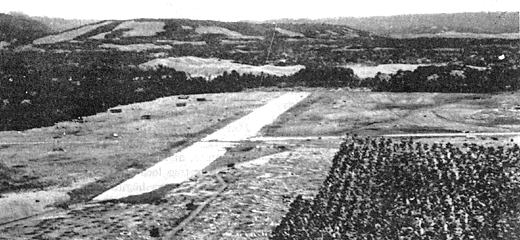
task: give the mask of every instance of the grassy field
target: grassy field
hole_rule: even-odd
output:
[[[366,135],[376,135],[398,133],[445,132],[499,132],[520,131],[520,112],[512,109],[520,104],[520,95],[508,93],[494,95],[480,94],[407,93],[346,92],[342,91],[317,91],[299,105],[281,116],[275,123],[263,129],[264,134],[271,136],[312,136],[341,135],[348,133]]]

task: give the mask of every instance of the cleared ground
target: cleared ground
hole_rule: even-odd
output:
[[[51,127],[30,130],[22,132],[0,132],[0,158],[5,165],[0,171],[9,176],[9,181],[1,187],[4,198],[0,198],[0,209],[17,209],[13,204],[24,210],[10,214],[4,212],[2,221],[37,212],[54,200],[80,202],[93,197],[111,187],[147,168],[183,148],[245,115],[284,93],[249,92],[243,93],[192,95],[187,99],[179,99],[175,96],[160,99],[150,102],[127,105],[120,107],[121,113],[108,112],[85,118],[82,122],[63,122]],[[9,201],[10,196],[19,194],[6,194],[5,191],[18,191],[19,188],[44,193],[45,199],[30,198],[30,196],[43,196],[31,194],[23,201]],[[206,101],[197,101],[196,98],[205,98]],[[70,186],[78,188],[70,192]],[[176,106],[185,102],[186,106]],[[64,193],[69,192],[70,197]]]
[[[119,51],[133,51],[138,52],[151,50],[162,49],[168,50],[174,48],[170,45],[164,44],[158,45],[149,43],[139,44],[127,44],[129,45],[113,44],[106,43],[104,44],[99,45],[100,48],[111,48],[116,49]]]
[[[298,193],[311,198],[324,180],[332,159],[345,133],[367,135],[444,132],[468,133],[468,135],[448,138],[415,138],[415,140],[428,142],[477,143],[490,146],[511,145],[513,136],[475,136],[469,132],[508,132],[519,131],[520,112],[514,109],[520,105],[519,93],[508,93],[492,95],[470,94],[390,93],[351,92],[340,90],[326,90],[312,89],[312,95],[284,114],[273,124],[262,129],[264,137],[239,142],[205,169],[206,174],[200,175],[178,185],[172,185],[138,197],[93,204],[78,204],[30,219],[0,226],[4,233],[0,239],[12,239],[16,237],[26,237],[72,239],[79,237],[85,239],[113,238],[134,239],[147,239],[174,235],[180,239],[267,239],[273,227],[277,225]],[[247,109],[264,104],[260,99],[271,99],[284,93],[262,92],[247,92],[234,95],[243,101],[223,101],[200,110],[230,113],[231,110],[223,109],[226,103],[232,102]],[[142,148],[130,153],[134,155],[153,152],[153,149],[160,149],[165,146],[158,143],[156,147]],[[200,130],[192,134],[180,133],[181,140],[200,139]],[[140,145],[149,144],[142,133],[132,136],[141,140]],[[154,132],[160,138],[176,134]],[[172,125],[165,124],[159,129],[174,129]],[[113,129],[99,136],[111,136]],[[161,110],[167,105],[156,105],[156,109]],[[209,129],[215,130],[219,125],[210,125]],[[118,161],[119,157],[113,155],[111,161]],[[106,117],[122,115],[105,113]],[[185,115],[183,122],[193,120]],[[150,123],[151,121],[138,120],[134,122]],[[110,124],[99,127],[110,129]],[[168,150],[169,155],[178,148]],[[171,104],[180,100],[173,98]],[[217,99],[216,95],[208,99]],[[195,115],[199,118],[206,115]],[[133,118],[139,118],[140,113]]]
[[[413,71],[421,66],[428,66],[431,64],[382,64],[375,66],[368,66],[360,64],[348,64],[343,67],[351,68],[358,77],[363,78],[375,77],[378,72],[388,74],[395,74],[398,70],[409,71]]]
[[[129,21],[125,21],[113,29],[113,31],[122,30],[128,30],[123,33],[123,37],[142,37],[155,36],[157,33],[164,32],[165,23],[160,21],[149,21],[141,22]]]
[[[66,31],[53,35],[51,35],[37,39],[33,41],[33,44],[37,45],[44,44],[50,44],[67,41],[70,41],[77,37],[87,33],[99,27],[110,24],[112,22],[110,21],[106,21],[101,23],[90,25],[84,26],[77,29]]]
[[[296,107],[285,113],[273,124],[263,129],[264,134],[270,136],[340,136],[347,133],[365,135],[374,135],[408,133],[455,132],[518,132],[520,128],[520,111],[514,109],[520,105],[520,95],[515,93],[492,94],[453,94],[431,93],[387,93],[328,91],[317,91]]]
[[[194,77],[204,77],[210,79],[221,75],[225,72],[231,73],[232,69],[241,74],[246,74],[250,73],[255,75],[266,74],[278,76],[284,76],[291,75],[306,67],[301,65],[289,66],[275,66],[271,65],[257,66],[235,63],[231,60],[212,58],[203,58],[188,56],[186,57],[174,57],[155,59],[139,65],[140,68],[148,69],[152,68],[152,69],[162,65],[162,66],[176,69],[178,71],[182,71],[188,73]]]

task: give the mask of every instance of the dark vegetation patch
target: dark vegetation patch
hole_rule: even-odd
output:
[[[0,194],[5,193],[18,191],[26,189],[42,189],[55,183],[51,181],[42,179],[41,177],[33,172],[30,172],[24,169],[26,167],[23,165],[18,165],[10,167],[0,161]]]
[[[114,21],[114,22],[101,26],[87,33],[75,38],[74,40],[83,41],[87,40],[91,37],[95,36],[99,34],[112,31],[112,30],[120,24],[123,22],[121,21]],[[96,24],[100,24],[98,23],[93,23]]]
[[[88,201],[101,194],[107,190],[117,185],[134,176],[137,173],[134,171],[119,171],[114,173],[109,176],[91,183],[79,188],[73,190],[67,193],[71,197],[68,201],[61,203],[60,202],[60,206],[65,208],[70,205],[84,202]],[[132,165],[127,165],[128,167]]]
[[[393,128],[394,131],[398,131],[404,133],[458,133],[462,132],[458,130],[448,129],[440,127],[419,126],[418,126],[408,126],[404,127],[401,127]]]
[[[376,105],[374,109],[377,110],[390,109],[409,110],[416,110],[426,108],[430,108],[435,106],[437,104],[433,104],[409,103],[401,103],[403,104],[395,103],[380,103]]]
[[[516,145],[510,148],[500,147],[487,147],[475,144],[464,144],[458,147],[451,144],[425,144],[408,140],[394,140],[382,138],[362,138],[354,136],[342,143],[339,151],[334,157],[332,166],[326,179],[314,199],[303,199],[300,194],[292,203],[289,211],[272,233],[271,239],[466,239],[518,239],[520,235],[520,183],[518,179],[520,175],[520,148]]]
[[[104,201],[102,202],[111,203],[117,203],[138,204],[152,204],[156,205],[167,202],[167,201],[164,197],[167,193],[173,189],[177,188],[180,184],[169,184],[151,192],[145,193],[140,195],[130,196],[124,198]]]
[[[175,142],[170,141],[168,142],[167,147],[162,150],[164,152],[169,152],[174,149],[188,144],[190,142],[187,140],[182,140],[180,141],[173,141]]]

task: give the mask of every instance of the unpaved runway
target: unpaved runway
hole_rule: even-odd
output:
[[[160,162],[148,169],[115,187],[94,198],[93,201],[101,201],[120,198],[147,193],[169,184],[176,184],[187,180],[198,173],[214,160],[226,153],[226,148],[232,147],[236,141],[242,141],[255,136],[262,127],[273,122],[277,117],[311,94],[307,92],[291,92],[273,100],[244,117],[230,124],[170,157]]]

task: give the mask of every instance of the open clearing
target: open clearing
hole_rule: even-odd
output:
[[[355,133],[363,135],[374,135],[408,133],[457,132],[518,132],[520,128],[520,112],[513,108],[520,105],[520,95],[508,93],[492,95],[488,94],[453,94],[431,93],[393,93],[326,91],[316,92],[295,108],[285,113],[273,124],[263,129],[265,135],[272,136],[327,136],[342,135],[346,133]]]
[[[196,33],[201,34],[221,34],[231,38],[240,39],[258,39],[262,41],[263,37],[259,36],[247,36],[242,34],[238,32],[233,31],[226,28],[213,26],[198,26],[195,30]]]
[[[309,199],[315,194],[325,178],[332,159],[345,133],[377,136],[385,134],[428,133],[469,133],[463,136],[447,137],[414,137],[416,141],[430,142],[475,143],[491,146],[511,144],[516,137],[504,135],[480,136],[470,132],[495,132],[506,133],[520,130],[520,112],[514,109],[520,105],[520,96],[516,93],[494,94],[385,93],[357,92],[312,89],[312,95],[282,115],[272,124],[263,128],[261,136],[237,142],[203,171],[207,173],[198,175],[184,182],[163,187],[151,193],[108,202],[72,204],[68,209],[60,209],[38,216],[1,226],[0,239],[28,238],[91,239],[107,238],[140,239],[175,236],[180,239],[267,239],[273,227],[278,224],[298,193]],[[162,156],[179,151],[178,147],[168,148],[164,139],[189,142],[200,140],[206,134],[226,124],[201,124],[223,113],[234,115],[233,111],[241,116],[284,92],[252,92],[206,95],[211,101],[202,103],[190,102],[187,108],[171,108],[180,100],[174,97],[150,103],[142,103],[140,112],[132,114],[132,105],[122,107],[123,113],[103,113],[86,119],[86,123],[61,123],[69,129],[46,128],[19,133],[15,132],[1,133],[14,139],[11,144],[3,144],[0,153],[11,152],[1,157],[18,153],[27,155],[44,146],[36,143],[21,145],[12,143],[25,140],[22,135],[33,136],[32,142],[45,141],[41,136],[48,138],[67,132],[61,139],[55,139],[45,145],[44,153],[51,151],[53,146],[63,146],[63,154],[71,154],[76,146],[62,138],[83,138],[83,144],[89,141],[105,143],[109,153],[120,153],[107,160],[100,160],[90,168],[112,167],[111,160],[122,167],[104,175],[116,178],[122,171],[129,177],[150,166]],[[67,166],[57,164],[53,165],[26,161],[28,167],[34,165],[33,169]],[[140,120],[140,115],[155,111],[163,112],[150,120]],[[186,132],[186,122],[198,123],[198,131]],[[93,158],[103,150],[89,145],[83,151],[94,150]],[[133,160],[133,167],[141,170],[126,170],[129,155]],[[79,127],[81,134],[73,134],[75,127],[89,125],[92,131]],[[166,147],[168,153],[145,156]],[[190,106],[194,108],[189,115],[189,111],[168,115],[179,110],[188,110]],[[77,168],[69,168],[59,172],[74,172]],[[34,158],[18,156],[19,161]],[[137,128],[149,129],[145,131],[129,131]],[[86,195],[94,189],[83,188]],[[114,133],[120,134],[117,139],[112,139]],[[79,160],[72,154],[70,161]],[[177,124],[167,124],[173,120]]]
[[[188,73],[194,77],[203,77],[210,79],[223,74],[225,72],[229,73],[234,70],[241,74],[252,73],[250,74],[258,75],[262,73],[279,76],[291,75],[299,71],[305,67],[301,65],[291,66],[275,66],[271,65],[257,66],[235,63],[230,60],[211,58],[202,58],[189,56],[187,57],[174,57],[155,59],[139,65],[139,67],[146,69],[155,68],[162,65],[163,66],[173,68],[178,71],[182,71]]]
[[[348,64],[343,67],[351,68],[358,77],[363,78],[375,77],[378,72],[388,74],[396,74],[399,70],[406,71],[413,71],[421,66],[428,66],[431,64],[382,64],[375,66],[370,66],[359,64]]]
[[[123,33],[122,37],[143,37],[154,36],[158,33],[166,31],[164,29],[165,23],[160,21],[146,21],[142,22],[130,21],[125,21],[113,29],[113,31],[121,30],[123,29],[128,30]]]
[[[37,45],[44,44],[50,44],[67,41],[70,41],[77,37],[87,33],[99,27],[112,23],[112,21],[106,21],[101,23],[89,25],[72,30],[69,30],[61,33],[40,38],[33,41],[33,44]]]
[[[3,192],[20,188],[25,189],[30,188],[31,192],[48,191],[54,192],[81,183],[85,185],[69,193],[71,202],[80,202],[91,198],[144,170],[174,153],[248,113],[269,101],[283,94],[276,92],[250,92],[244,93],[192,95],[187,99],[179,99],[175,96],[158,99],[154,101],[117,107],[123,112],[119,113],[107,112],[84,118],[83,122],[63,122],[50,127],[29,130],[21,132],[12,131],[0,133],[0,159],[6,164],[13,176],[12,186],[1,190]],[[38,199],[29,199],[23,202],[7,202],[5,198],[3,204],[13,204],[25,208],[27,202],[42,205],[45,201]],[[35,211],[16,212],[14,206],[10,206],[14,213],[2,215],[15,217],[21,214],[29,215]],[[186,107],[177,107],[177,103],[186,103]],[[208,101],[196,101],[196,98],[204,98]],[[62,196],[57,196],[57,200],[63,201]],[[42,206],[34,210],[41,210]],[[8,221],[7,217],[2,221]]]
[[[306,37],[303,34],[295,32],[280,28],[276,27],[275,30],[280,34],[290,37]]]
[[[119,51],[133,51],[137,52],[160,49],[167,50],[174,48],[170,45],[164,45],[166,44],[158,45],[149,43],[137,44],[127,44],[129,45],[113,44],[105,43],[98,46],[101,48],[111,48],[116,49]]]

